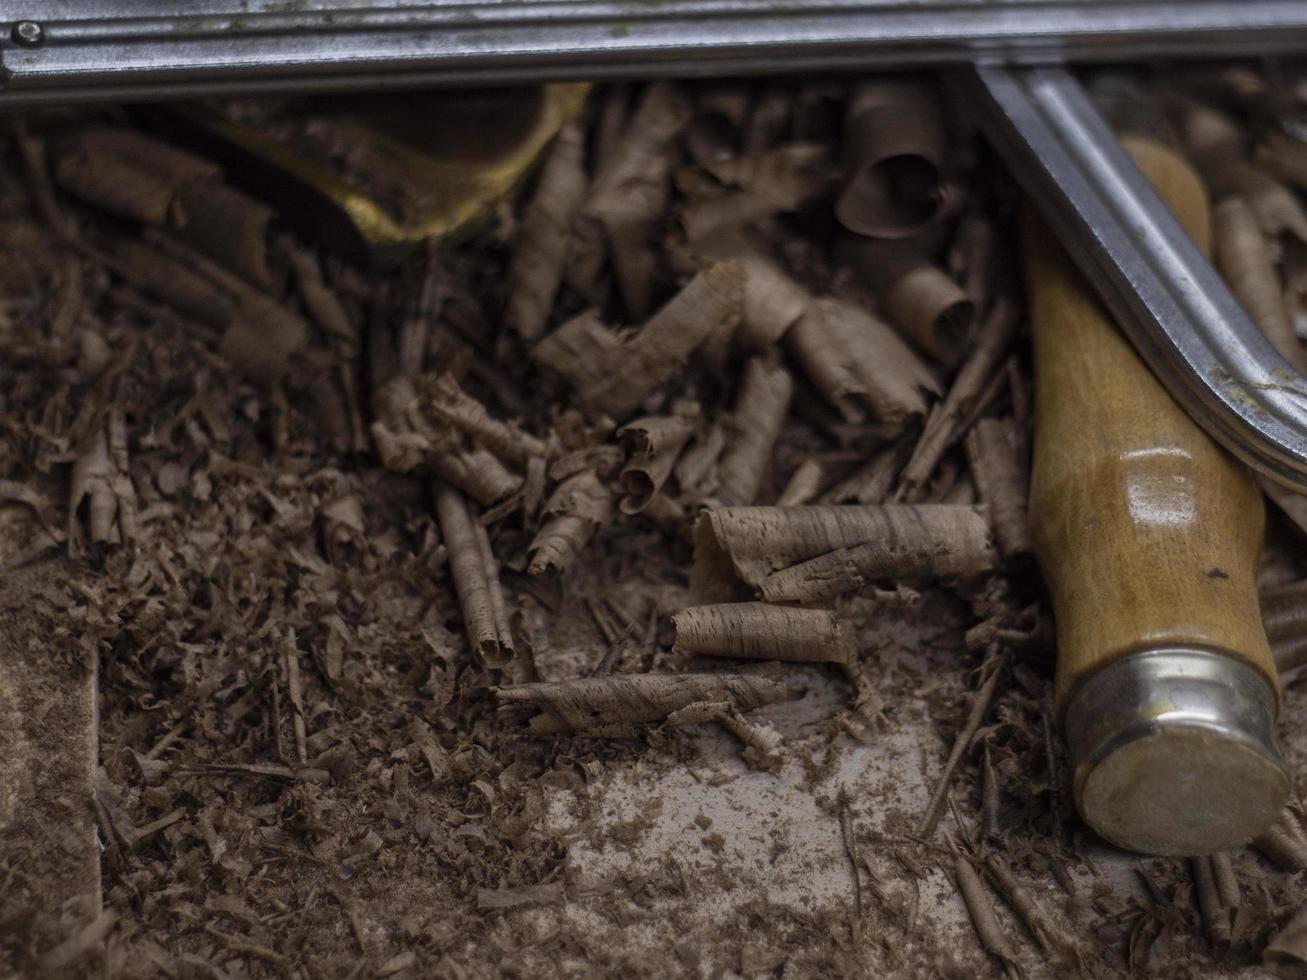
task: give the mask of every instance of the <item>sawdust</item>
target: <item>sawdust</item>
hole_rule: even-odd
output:
[[[1094,840],[1076,818],[1051,708],[1052,650],[1022,614],[1041,594],[1029,564],[951,583],[883,581],[837,601],[857,662],[785,666],[795,697],[749,716],[782,737],[777,766],[751,769],[733,736],[713,726],[640,725],[616,739],[575,732],[539,737],[497,715],[492,686],[727,668],[674,647],[673,615],[690,605],[688,518],[710,498],[746,356],[716,336],[681,345],[627,390],[602,370],[589,379],[621,413],[667,414],[678,397],[702,407],[685,450],[708,460],[691,481],[678,466],[641,515],[586,511],[553,495],[579,475],[609,492],[620,486],[615,420],[583,416],[570,389],[539,376],[516,334],[498,331],[512,252],[492,230],[437,255],[367,276],[326,257],[311,302],[298,299],[285,274],[304,260],[271,246],[274,301],[304,325],[303,370],[243,370],[220,352],[235,306],[214,317],[135,280],[106,255],[143,245],[140,230],[29,183],[12,140],[0,159],[0,248],[1,478],[0,623],[5,663],[35,656],[70,686],[98,663],[100,759],[89,813],[57,798],[17,819],[0,804],[0,974],[190,976],[991,976],[999,966],[983,952],[949,873],[994,856],[1045,915],[1037,936],[994,891],[988,897],[1016,967],[1031,978],[1069,975],[1047,948],[1078,948],[1086,975],[1244,975],[1302,900],[1303,873],[1279,870],[1248,848],[1230,855],[1243,898],[1227,944],[1209,945],[1187,862],[1128,857]],[[550,446],[549,464],[476,519],[494,548],[517,658],[500,672],[471,656],[426,475],[391,471],[332,432],[323,406],[404,377],[444,371],[489,413]],[[749,496],[769,505],[801,465],[818,464],[826,492],[856,477],[862,504],[880,504],[898,480],[910,499],[969,506],[963,434],[981,413],[1014,421],[1017,453],[1028,447],[1017,361],[1002,365],[1017,319],[990,302],[988,344],[952,384],[937,364],[921,396],[951,390],[908,474],[900,474],[921,432],[851,422],[825,403],[793,363],[796,396],[749,474]],[[94,539],[70,558],[61,517],[82,445],[110,405],[122,412],[127,441],[113,478],[134,495],[135,533]],[[805,196],[770,217],[766,252],[818,299],[840,281],[820,243],[832,200]],[[56,900],[61,878],[86,868],[29,861],[25,837],[69,815],[96,822],[105,913]],[[28,723],[65,696],[57,688],[14,695],[24,739],[51,781],[70,781],[66,740],[87,724]],[[989,706],[946,780],[945,761],[973,712],[989,641],[1008,646]],[[1291,766],[1307,764],[1307,687],[1286,686],[1280,733]],[[527,574],[541,530],[571,520],[566,574]],[[607,323],[636,321],[629,282],[599,302]],[[1273,560],[1301,575],[1298,538],[1276,523]],[[591,307],[565,276],[552,324]],[[34,120],[29,139],[50,139],[83,123],[68,115]],[[648,287],[654,309],[678,294],[661,261]],[[778,94],[767,91],[741,133],[765,132]],[[943,810],[933,835],[920,830],[933,791],[942,786]],[[51,199],[85,244],[74,248],[51,225]],[[842,98],[837,84],[794,101],[812,106]],[[333,334],[319,319],[324,289],[334,293]],[[873,492],[860,474],[871,457],[885,461]],[[808,116],[802,138],[830,137]],[[1003,211],[976,188],[971,205]],[[641,237],[659,231],[638,214]]]

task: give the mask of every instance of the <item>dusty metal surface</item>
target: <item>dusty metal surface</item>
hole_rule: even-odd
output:
[[[182,5],[167,0],[59,2],[30,0],[9,4],[0,49],[0,104],[62,103],[220,94],[412,87],[416,85],[844,70],[985,61],[1026,65],[1157,56],[1258,55],[1301,50],[1307,40],[1307,7],[1295,0],[1254,0],[1237,4],[1208,0],[1177,4],[1155,0],[1000,0],[934,0],[912,3],[857,0],[807,0],[762,4],[749,0],[508,0],[369,3],[326,0],[303,3],[214,1]]]

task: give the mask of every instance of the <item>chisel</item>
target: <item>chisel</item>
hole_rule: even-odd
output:
[[[1037,417],[1030,517],[1037,552],[1052,594],[1058,641],[1056,697],[1071,756],[1076,804],[1088,824],[1112,843],[1148,854],[1198,855],[1222,850],[1256,836],[1274,821],[1289,795],[1289,780],[1272,732],[1278,697],[1276,672],[1259,615],[1256,574],[1263,527],[1262,497],[1248,469],[1215,444],[1170,397],[1120,331],[1049,233],[1028,213],[1023,226],[1023,248],[1035,357]],[[1208,250],[1209,220],[1205,190],[1189,166],[1157,143],[1129,139],[1127,149],[1200,249]]]

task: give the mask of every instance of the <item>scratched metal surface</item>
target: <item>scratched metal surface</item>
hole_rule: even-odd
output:
[[[812,0],[427,0],[274,2],[270,0],[204,0],[188,4],[155,0],[9,0],[0,37],[0,105],[179,97],[256,91],[277,92],[656,76],[701,76],[969,63],[1041,64],[1172,55],[1265,54],[1307,49],[1307,5],[1298,0],[1190,0],[1184,4],[1154,0]],[[10,31],[24,19],[40,25],[22,45]]]

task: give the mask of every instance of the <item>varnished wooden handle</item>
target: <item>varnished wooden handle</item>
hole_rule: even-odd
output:
[[[1038,556],[1052,594],[1058,637],[1057,695],[1059,707],[1080,679],[1120,657],[1143,650],[1175,645],[1212,648],[1249,662],[1276,684],[1276,674],[1260,619],[1255,579],[1264,521],[1262,498],[1247,469],[1219,448],[1177,406],[1142,361],[1049,233],[1028,212],[1023,223],[1023,248],[1035,353],[1037,420],[1029,518]],[[1199,178],[1182,160],[1154,142],[1126,140],[1127,149],[1202,250],[1210,250],[1208,203]]]

